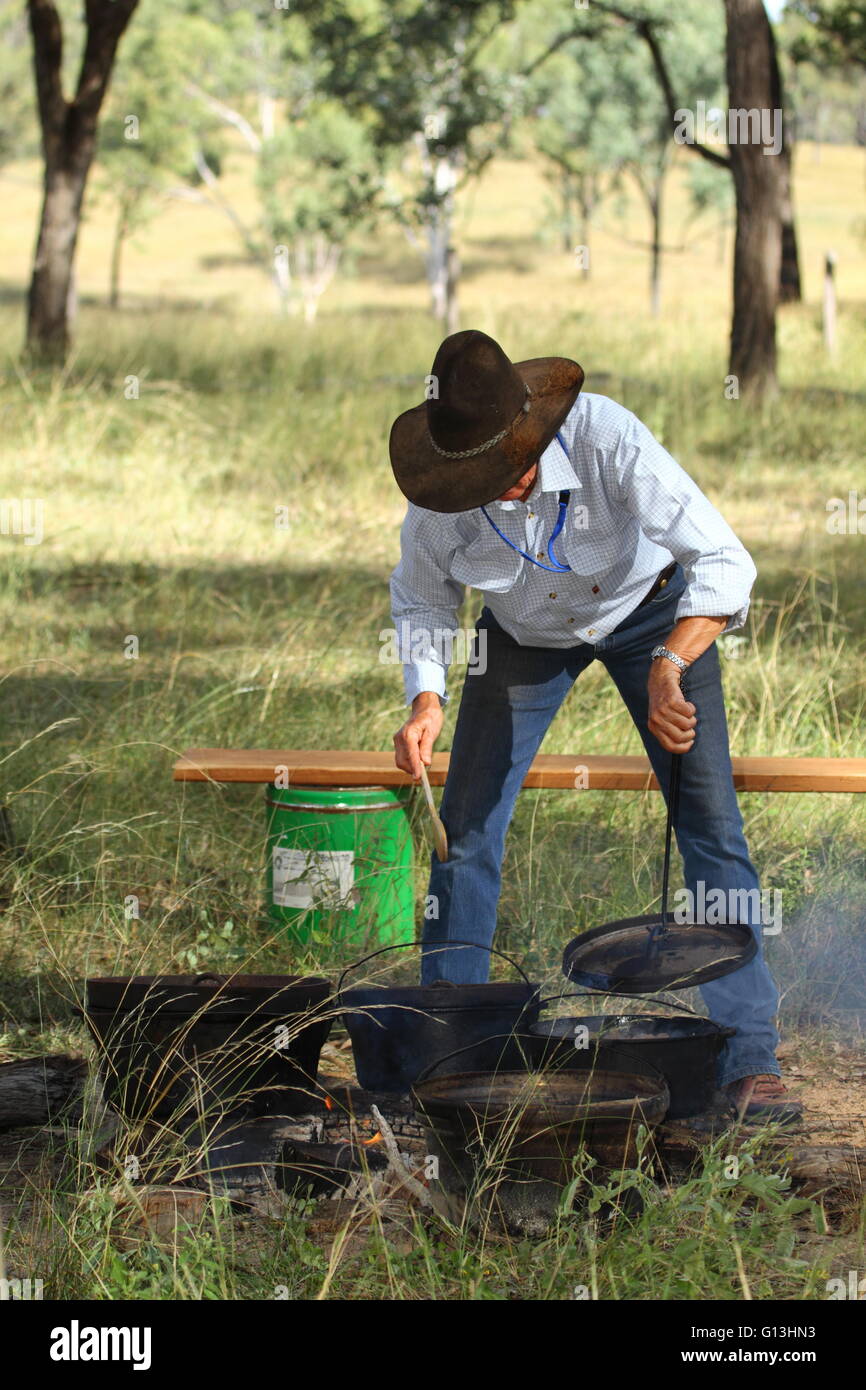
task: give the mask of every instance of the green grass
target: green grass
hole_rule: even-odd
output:
[[[0,496],[43,498],[46,536],[40,546],[0,537],[0,769],[19,851],[0,856],[0,1044],[4,1058],[88,1045],[74,1011],[85,975],[203,969],[337,970],[347,952],[292,950],[261,926],[264,814],[259,790],[171,784],[170,762],[190,744],[386,748],[404,715],[399,671],[378,661],[403,506],[387,467],[387,431],[395,413],[418,400],[438,336],[426,313],[411,251],[386,237],[332,293],[314,330],[247,312],[227,280],[224,307],[149,309],[144,278],[137,312],[114,316],[85,298],[75,352],[64,373],[28,371],[19,364],[20,303],[0,311],[4,437]],[[589,387],[613,395],[640,414],[718,504],[754,554],[760,571],[744,647],[724,665],[734,752],[864,756],[863,537],[828,535],[826,500],[862,486],[866,283],[851,261],[837,362],[824,359],[815,299],[781,314],[782,394],[761,408],[725,399],[725,269],[706,260],[667,270],[665,316],[653,324],[640,297],[644,265],[628,253],[620,292],[612,243],[600,235],[600,273],[582,298],[568,265],[524,228],[527,208],[514,209],[522,271],[497,254],[495,275],[483,256],[509,185],[501,172],[481,189],[465,236],[477,268],[465,285],[466,320],[497,334],[515,357],[562,350],[585,363]],[[739,1196],[722,1190],[711,1168],[670,1191],[642,1182],[648,1208],[638,1221],[621,1215],[593,1239],[568,1219],[540,1250],[513,1243],[489,1252],[472,1234],[426,1233],[406,1255],[383,1249],[381,1235],[334,1267],[306,1236],[303,1212],[268,1226],[264,1274],[249,1262],[243,1229],[224,1211],[178,1263],[113,1254],[103,1197],[41,1188],[38,1205],[60,1232],[76,1232],[50,1259],[57,1290],[84,1297],[267,1297],[268,1279],[300,1296],[558,1298],[587,1283],[600,1298],[744,1297],[740,1258],[754,1296],[816,1297],[815,1271],[832,1259],[832,1242],[804,1257],[803,1213],[782,1190],[764,1191],[744,1216]],[[783,1028],[858,1031],[863,1023],[866,808],[856,796],[742,796],[749,843],[766,885],[784,890],[784,927],[767,952],[784,991]],[[663,820],[655,795],[522,794],[508,845],[498,942],[555,990],[561,949],[575,930],[658,902]],[[565,704],[544,747],[551,752],[639,751],[639,742],[602,671],[591,667]],[[169,212],[149,233],[180,259],[183,212]],[[426,827],[415,808],[418,895],[425,891]],[[24,1258],[32,1220],[7,1235],[9,1263]],[[98,220],[88,227],[82,265],[93,281]],[[816,206],[803,204],[806,246],[817,249]],[[821,177],[849,197],[831,151]],[[441,747],[448,748],[457,700],[451,701]],[[289,529],[274,527],[278,507],[288,507]],[[138,659],[124,656],[128,636],[138,637]],[[139,898],[140,917],[125,916],[128,896]],[[839,191],[839,237],[849,214]],[[383,263],[405,272],[382,282]]]

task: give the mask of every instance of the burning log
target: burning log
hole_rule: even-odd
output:
[[[283,1190],[291,1192],[304,1189],[312,1195],[332,1197],[350,1186],[354,1177],[367,1171],[371,1173],[384,1170],[387,1166],[387,1156],[380,1150],[347,1143],[309,1143],[294,1139],[285,1143],[276,1165],[277,1182]],[[373,1141],[362,1141],[363,1146],[369,1145]]]
[[[80,1115],[82,1094],[87,1074],[87,1064],[84,1060],[62,1055],[49,1055],[0,1064],[0,1130],[46,1125],[62,1118],[77,1120]]]
[[[452,1208],[452,1204],[445,1195],[435,1194],[408,1171],[403,1161],[393,1132],[375,1103],[371,1108],[372,1115],[379,1128],[387,1157],[389,1170],[401,1186],[405,1188],[421,1205],[436,1212],[448,1220],[453,1220],[455,1214]]]

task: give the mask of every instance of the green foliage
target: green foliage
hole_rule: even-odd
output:
[[[396,5],[372,0],[362,4],[329,4],[309,10],[302,4],[316,42],[327,55],[326,88],[334,97],[365,116],[375,143],[395,161],[414,150],[415,159],[403,159],[400,175],[391,184],[387,205],[408,225],[425,225],[437,208],[449,208],[457,178],[465,179],[479,172],[502,142],[508,124],[521,111],[525,92],[520,55],[501,32],[503,22],[513,15],[513,7],[498,0],[475,0],[469,4],[455,4],[442,0],[403,0]]]
[[[169,7],[145,7],[132,25],[121,48],[99,130],[98,158],[102,174],[95,191],[114,200],[126,234],[137,229],[155,209],[155,200],[171,178],[178,179],[191,173],[198,134],[191,119],[191,102],[186,90],[191,52],[202,37],[201,25]]]
[[[818,60],[830,64],[845,62],[866,66],[866,13],[860,0],[790,0],[783,15],[783,23],[792,26],[792,53],[796,60]]]
[[[38,128],[36,119],[30,36],[24,7],[6,4],[0,11],[0,163],[34,154],[38,148]]]
[[[316,102],[303,115],[264,144],[257,172],[268,238],[274,243],[293,241],[297,236],[319,233],[342,245],[369,209],[380,183],[380,168],[365,125],[334,102]]]

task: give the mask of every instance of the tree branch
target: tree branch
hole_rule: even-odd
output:
[[[213,113],[238,130],[254,153],[260,153],[262,148],[262,140],[247,119],[239,112],[193,83],[189,83],[186,88],[189,93],[204,102]]]
[[[28,0],[28,15],[33,44],[33,54],[37,99],[43,136],[57,131],[66,113],[66,102],[62,89],[62,63],[63,41],[62,26],[58,12],[51,0]]]
[[[676,117],[677,105],[670,73],[656,31],[656,25],[650,17],[626,11],[603,0],[593,0],[593,8],[612,15],[633,26],[636,32],[647,44],[672,127],[677,125]],[[732,168],[730,159],[710,147],[694,142],[689,147],[713,164],[728,169]]]
[[[95,126],[111,73],[117,46],[138,4],[138,0],[85,0],[86,41],[74,100],[71,104],[90,126]]]
[[[211,194],[212,205],[216,206],[232,223],[240,235],[247,252],[253,259],[260,261],[262,257],[262,249],[256,242],[253,235],[232,206],[220,191],[217,177],[208,164],[203,151],[199,148],[195,151],[194,160],[196,171]]]

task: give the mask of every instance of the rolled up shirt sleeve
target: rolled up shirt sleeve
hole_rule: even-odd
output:
[[[463,586],[449,576],[450,555],[439,554],[423,511],[410,504],[401,531],[401,559],[392,574],[390,582],[391,606],[398,650],[401,655],[406,702],[409,706],[420,691],[435,691],[445,703],[447,699],[446,686],[459,607],[463,599]]]
[[[632,412],[615,449],[599,460],[606,475],[606,486],[618,490],[619,501],[636,517],[643,532],[652,540],[666,548],[683,567],[688,582],[676,609],[676,620],[692,616],[727,617],[726,632],[742,627],[748,614],[751,591],[757,572],[752,558],[726,521],[684,470]]]

